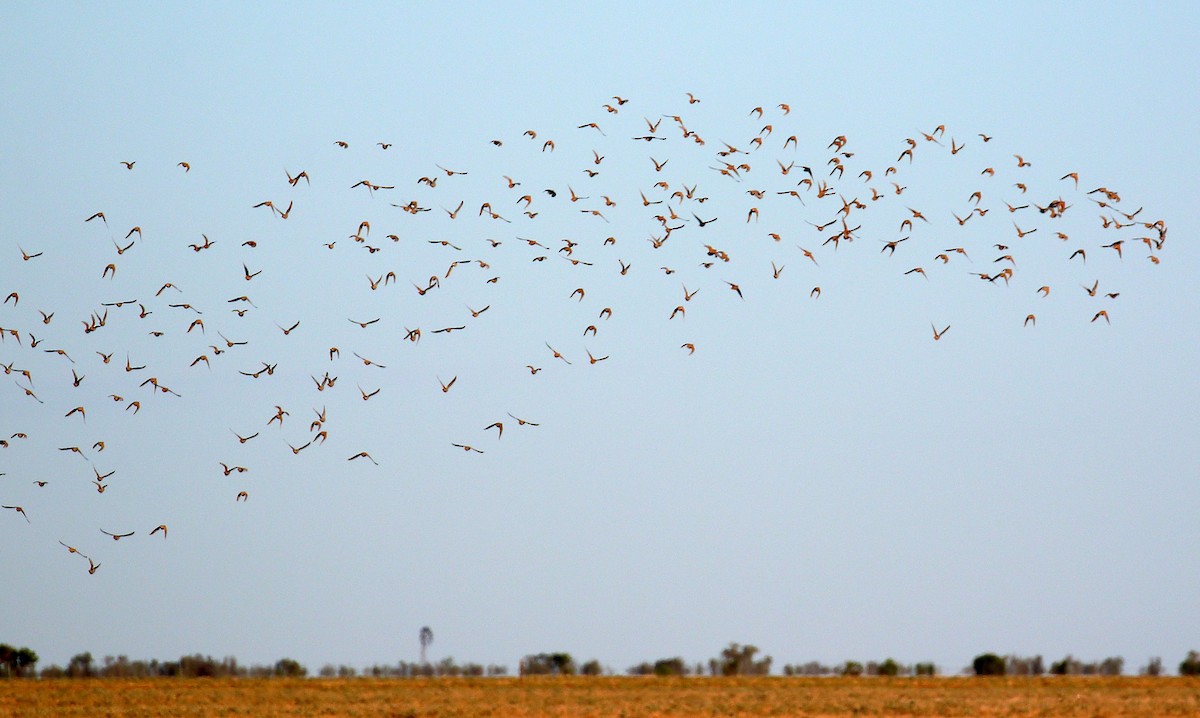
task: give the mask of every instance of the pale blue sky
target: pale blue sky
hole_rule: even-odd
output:
[[[699,9],[689,4],[618,3],[604,8],[519,3],[507,6],[329,8],[314,4],[98,7],[72,4],[0,7],[0,197],[0,293],[22,297],[0,308],[0,324],[46,343],[0,344],[0,361],[31,370],[40,405],[2,376],[0,434],[28,433],[0,452],[0,504],[25,507],[0,514],[3,641],[34,647],[48,664],[80,652],[166,658],[196,651],[261,663],[290,655],[309,665],[416,660],[420,626],[435,630],[431,656],[511,665],[525,653],[564,649],[615,668],[670,655],[705,661],[730,641],[754,643],[777,661],[933,660],[952,673],[983,651],[1126,658],[1130,671],[1157,654],[1171,665],[1200,642],[1195,632],[1198,386],[1193,183],[1197,11],[1192,5],[876,4]],[[827,174],[830,139],[849,137],[840,193],[867,201],[858,238],[835,251],[812,226],[836,217],[839,200],[779,196],[803,175],[778,173],[776,157]],[[1101,185],[1121,193],[1120,209],[1171,227],[1157,266],[1149,263],[1140,228],[1105,230],[1085,192]],[[670,205],[718,223],[680,230],[658,251],[646,239],[662,230],[639,200],[696,184],[709,202]],[[766,123],[775,125],[742,184],[712,172],[722,140],[745,150]],[[1060,221],[1003,206],[1021,203],[1018,180],[1039,203],[1061,196],[1073,207]],[[81,323],[104,302],[137,298],[153,315],[113,308],[105,328],[85,335]],[[661,115],[678,115],[708,143],[697,147],[664,118],[658,143],[632,141]],[[315,411],[326,406],[328,442],[292,455]],[[975,279],[1006,252],[1017,260],[1010,287]],[[930,217],[887,257],[909,206]],[[965,148],[957,156],[920,138],[939,124]],[[990,214],[958,226],[977,188]],[[137,224],[144,236],[121,256],[112,245]],[[152,375],[183,396],[156,395],[137,385]],[[239,319],[226,300],[246,293],[258,306]],[[254,204],[267,199],[295,209],[286,222]],[[249,344],[215,356],[216,331]],[[398,283],[371,292],[366,277],[396,271]],[[704,270],[705,242],[732,258]],[[912,165],[895,162],[908,137],[919,140]],[[284,429],[265,425],[278,403],[291,412]],[[433,210],[414,217],[390,205],[416,200]],[[421,297],[411,287],[436,273],[443,285]],[[102,563],[95,576],[59,539]],[[574,267],[558,253],[564,238],[579,242]],[[369,220],[371,254],[349,236]],[[971,252],[944,265],[933,256],[956,245]],[[100,495],[90,465],[116,473]],[[521,189],[532,194],[537,219],[521,216]],[[312,185],[287,186],[285,171],[310,173]],[[310,378],[328,371],[339,383],[321,393]],[[630,99],[615,116],[601,108],[614,94]],[[276,375],[247,378],[263,361],[280,365]],[[478,216],[484,200],[513,224]],[[685,287],[701,291],[674,321]],[[167,541],[145,535],[161,522],[171,526]],[[350,189],[363,178],[396,190]],[[138,533],[114,544],[100,529]],[[1125,237],[1123,257],[1100,245]],[[224,477],[218,461],[251,469]],[[365,449],[380,465],[345,459]],[[261,436],[241,446],[229,429]],[[1011,221],[1040,232],[1017,239]],[[953,328],[934,343],[929,323]],[[125,354],[147,371],[123,372]],[[578,211],[600,206],[610,223]],[[109,227],[82,220],[104,210]],[[83,446],[89,461],[57,448]],[[206,352],[213,369],[188,364]],[[388,366],[365,367],[352,351]]]

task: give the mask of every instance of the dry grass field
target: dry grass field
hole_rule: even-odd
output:
[[[0,682],[0,716],[92,717],[179,716],[348,716],[559,716],[563,717],[636,716],[1115,716],[1200,716],[1200,680],[1183,678],[897,678],[727,678],[673,679],[620,677],[598,678],[563,678],[487,679],[281,679],[17,680]]]

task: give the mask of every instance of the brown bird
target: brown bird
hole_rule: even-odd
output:
[[[19,506],[13,506],[3,505],[5,506],[0,506],[0,508],[13,510],[22,515],[28,523],[31,523],[23,507]]]
[[[1106,323],[1111,324],[1108,314],[1106,310],[1100,310],[1095,314],[1091,320],[1093,323],[1102,316],[1105,319]]]
[[[502,437],[504,426],[502,422],[495,422],[484,428],[484,432],[492,428],[498,428],[498,439]]]
[[[689,356],[695,353],[696,348],[693,343],[684,343],[680,347],[687,349],[689,353]]]
[[[102,533],[111,537],[116,541],[122,538],[128,537],[134,535],[135,532],[131,532],[119,534],[115,534],[102,529],[101,530]]]
[[[950,325],[949,325],[940,331],[938,331],[931,321],[931,327],[933,330],[933,336],[935,341],[940,340],[945,333],[950,329]]]
[[[58,542],[63,546],[68,549],[68,553],[74,554],[78,553],[81,556],[86,558],[86,556],[82,554],[79,550],[73,547],[66,544],[60,540]]]
[[[518,422],[518,425],[523,426],[540,426],[540,424],[524,419],[515,416],[510,413],[506,412],[508,416],[509,416]]]
[[[168,532],[168,528],[166,524],[161,524],[152,530],[149,535],[153,535],[161,531],[163,536],[164,540],[167,538]]]
[[[348,458],[347,461],[352,461],[361,458],[365,458],[371,461],[374,465],[379,466],[378,462],[366,451],[362,451]]]
[[[545,344],[551,351],[555,359],[560,359],[569,365],[572,363],[564,357],[560,352],[547,343]]]
[[[457,376],[454,376],[448,383],[442,382],[438,376],[438,381],[443,393],[447,393],[457,380]]]
[[[452,446],[462,449],[467,452],[473,452],[483,454],[484,452],[469,445],[465,445],[456,443],[452,443]]]

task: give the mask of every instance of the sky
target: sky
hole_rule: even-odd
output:
[[[704,662],[731,642],[755,644],[777,664],[861,660],[933,661],[953,674],[982,651],[1096,660],[1120,654],[1129,672],[1158,655],[1171,667],[1200,642],[1195,632],[1198,398],[1196,204],[1189,199],[1197,106],[1194,5],[881,3],[715,9],[616,2],[603,8],[534,3],[333,7],[313,3],[95,6],[63,3],[0,7],[0,197],[0,294],[0,326],[18,331],[0,343],[0,475],[0,523],[0,641],[35,648],[45,666],[81,653],[167,659],[196,652],[266,664],[288,655],[309,666],[417,661],[421,626],[434,630],[429,656],[510,666],[525,654],[564,650],[614,669],[673,655]],[[1059,217],[1017,206],[1067,204]]]

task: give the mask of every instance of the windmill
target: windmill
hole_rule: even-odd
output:
[[[420,649],[420,660],[422,664],[426,664],[427,660],[426,655],[428,646],[432,643],[434,637],[431,628],[425,626],[420,629],[419,635]]]

